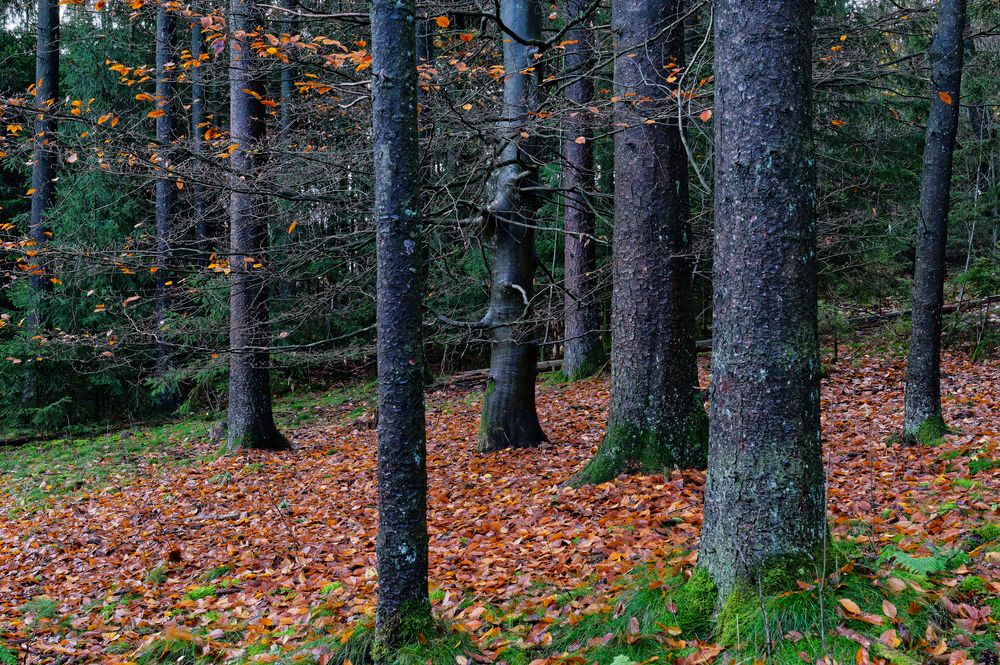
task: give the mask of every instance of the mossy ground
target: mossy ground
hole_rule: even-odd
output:
[[[936,446],[950,430],[941,416],[934,416],[926,419],[917,427],[915,431],[904,433],[904,440],[908,445]]]

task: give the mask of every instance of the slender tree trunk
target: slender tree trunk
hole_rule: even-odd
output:
[[[194,224],[196,250],[199,264],[207,264],[211,249],[211,234],[208,221],[206,191],[201,182],[205,174],[203,162],[203,142],[205,115],[205,91],[204,76],[201,65],[190,69],[191,87],[191,148],[194,159],[193,173],[195,181],[191,189],[191,200]],[[196,15],[191,27],[191,58],[201,64],[204,42],[200,21]]]
[[[376,546],[379,576],[375,652],[376,663],[388,662],[399,645],[417,642],[420,633],[427,634],[432,624],[428,591],[428,540],[426,520],[427,471],[426,466],[422,326],[422,236],[420,223],[415,6],[415,0],[374,0],[371,11],[373,51],[373,128],[377,246],[377,347],[379,407],[378,436],[379,528]]]
[[[58,148],[58,123],[53,111],[59,96],[59,49],[60,45],[59,4],[57,0],[38,0],[37,9],[36,65],[35,76],[35,105],[38,111],[34,117],[33,157],[31,179],[32,185],[29,236],[36,252],[37,265],[31,273],[32,304],[28,316],[27,326],[32,336],[41,334],[45,318],[44,314],[45,300],[50,284],[43,262],[43,248],[47,241],[46,228],[47,215],[55,200],[55,171]],[[35,406],[37,401],[38,383],[36,366],[33,362],[26,374],[23,398],[27,406]]]
[[[505,78],[502,129],[508,142],[501,156],[502,164],[496,179],[497,195],[491,210],[495,236],[495,253],[489,310],[483,321],[493,329],[490,369],[484,399],[479,436],[479,452],[488,452],[511,447],[532,447],[546,440],[538,419],[535,404],[536,363],[538,355],[536,324],[532,321],[532,301],[536,263],[534,231],[539,204],[537,195],[523,189],[538,185],[538,140],[533,137],[523,138],[521,132],[530,132],[527,122],[530,113],[538,107],[541,70],[533,56],[536,50],[504,34],[503,43]],[[524,41],[541,40],[541,8],[538,0],[500,0],[500,15],[505,26]]]
[[[826,532],[819,404],[820,362],[818,350],[814,155],[811,138],[811,0],[717,0],[715,7],[715,198],[714,301],[709,464],[699,565],[713,578],[723,602],[740,590],[757,598],[758,584],[765,568],[786,566],[790,570],[805,561],[809,576],[816,570],[809,558],[820,551]]]
[[[930,113],[927,126],[924,150],[914,278],[914,298],[911,339],[905,391],[904,441],[908,444],[929,443],[948,432],[942,416],[940,388],[940,352],[945,258],[954,148],[959,116],[959,99],[963,59],[963,36],[966,12],[966,0],[941,0],[939,7],[939,24],[929,52],[932,67]]]
[[[297,73],[293,62],[283,63],[280,72],[280,96],[278,121],[279,137],[279,160],[282,172],[285,175],[291,163],[291,149],[295,128],[294,114],[295,80]],[[293,13],[297,4],[296,0],[281,0],[282,9],[281,32],[291,37],[297,26]],[[295,282],[289,271],[283,271],[279,284],[279,296],[283,307],[287,308],[293,298]],[[276,229],[277,243],[286,262],[293,238],[286,230],[292,222],[289,215],[282,215],[278,218],[284,220],[284,228]],[[283,209],[292,210],[289,206],[282,204]]]
[[[278,431],[273,420],[269,373],[270,356],[267,350],[270,340],[267,294],[264,272],[267,268],[267,203],[265,197],[258,193],[265,162],[266,110],[261,101],[266,94],[264,69],[261,58],[250,49],[254,38],[248,35],[264,29],[263,15],[253,0],[230,0],[230,117],[231,139],[237,147],[230,158],[233,176],[230,204],[230,344],[231,350],[227,449],[288,449],[290,444]]]
[[[173,280],[173,238],[177,191],[175,179],[170,172],[174,159],[174,144],[176,140],[174,66],[177,48],[176,37],[176,15],[162,3],[157,8],[156,25],[156,111],[162,113],[155,118],[155,127],[157,142],[156,159],[158,174],[155,185],[156,266],[155,283],[156,325],[155,329],[156,349],[156,377],[162,383],[157,389],[155,400],[160,411],[170,412],[177,408],[181,397],[176,387],[171,385],[169,375],[174,364],[168,334],[171,303],[170,284]]]
[[[607,481],[625,472],[660,472],[673,467],[705,468],[707,451],[708,423],[699,388],[691,296],[691,265],[687,162],[678,124],[674,95],[666,96],[666,79],[684,64],[684,35],[681,0],[614,0],[612,23],[619,51],[615,67],[616,122],[615,165],[614,286],[612,304],[612,393],[607,433],[595,457],[574,479],[575,483]],[[654,124],[646,121],[656,115],[662,116]]]
[[[565,92],[569,107],[564,128],[564,163],[563,186],[566,190],[564,218],[565,235],[564,250],[565,289],[563,374],[570,379],[585,378],[599,370],[604,361],[604,351],[601,343],[599,303],[596,298],[597,277],[596,271],[595,216],[590,202],[595,188],[593,133],[590,110],[594,94],[594,60],[591,39],[592,23],[589,18],[569,31],[566,36],[565,68],[571,79]],[[584,16],[588,6],[588,0],[569,0],[567,19],[574,20]]]

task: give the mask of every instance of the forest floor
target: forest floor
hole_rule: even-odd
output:
[[[684,600],[701,520],[702,471],[624,478],[574,490],[562,484],[594,453],[606,421],[607,377],[570,384],[542,379],[538,396],[540,417],[552,442],[537,449],[477,455],[475,445],[481,392],[450,386],[428,394],[430,573],[435,614],[444,626],[404,663],[608,664],[729,662],[997,663],[1000,577],[1000,361],[973,362],[950,354],[945,360],[945,416],[955,432],[933,446],[912,450],[892,443],[901,425],[904,362],[898,353],[853,346],[825,382],[822,394],[830,521],[839,549],[850,552],[851,560],[743,608],[743,633],[726,643],[705,616],[692,618]],[[371,386],[285,400],[277,410],[296,450],[290,453],[216,456],[208,419],[116,433],[96,439],[50,442],[0,450],[0,663],[27,662],[360,662],[374,607],[376,502]]]

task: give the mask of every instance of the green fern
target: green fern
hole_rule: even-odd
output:
[[[0,664],[5,665],[17,665],[18,661],[17,653],[4,644],[0,642]]]

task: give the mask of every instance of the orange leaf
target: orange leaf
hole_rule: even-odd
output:
[[[583,136],[579,136],[573,141],[577,144],[582,145],[586,143],[586,138]]]
[[[848,612],[852,614],[860,614],[861,610],[859,606],[853,601],[849,599],[845,598],[838,599],[838,601],[843,608]]]
[[[948,93],[940,90],[937,94],[941,101],[947,105],[951,105],[953,101],[951,95]]]
[[[838,119],[834,119],[830,121],[832,125],[840,127],[841,126],[845,126],[847,123],[844,121]]]
[[[882,608],[884,615],[890,619],[895,619],[897,615],[897,608],[889,601],[884,599],[882,602]]]
[[[156,109],[150,112],[146,115],[151,118],[158,118],[166,115],[165,110],[161,109]]]
[[[435,18],[435,22],[440,28],[447,29],[450,25],[450,20],[446,15],[442,15]]]
[[[699,114],[699,118],[703,123],[707,123],[712,117],[713,111],[709,109],[706,109]]]

